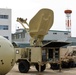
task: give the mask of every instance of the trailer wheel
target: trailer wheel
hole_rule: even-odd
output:
[[[18,67],[19,71],[22,73],[27,73],[29,71],[30,65],[28,61],[20,61]]]
[[[43,72],[46,68],[46,65],[45,64],[41,66],[41,71],[39,72]],[[39,65],[37,64],[35,64],[36,70],[39,71]]]

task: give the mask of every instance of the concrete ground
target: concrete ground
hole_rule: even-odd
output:
[[[44,72],[40,73],[34,68],[36,67],[31,67],[28,73],[20,73],[18,70],[18,65],[15,65],[10,72],[5,75],[76,75],[76,68],[64,69],[60,72],[58,71],[60,70],[51,70],[48,66]]]

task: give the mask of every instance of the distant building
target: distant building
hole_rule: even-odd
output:
[[[60,41],[64,40],[65,42],[66,38],[70,37],[70,33],[71,35],[70,31],[64,31],[54,30],[50,30],[49,29],[48,34],[47,33],[44,38],[45,42],[47,39],[47,41],[52,40],[56,40],[54,41],[58,40],[62,40]],[[30,39],[31,38],[29,34],[27,33],[26,32],[24,29],[18,29],[17,28],[16,33],[12,34],[12,42],[21,43],[29,43]]]
[[[11,42],[11,9],[4,9],[0,8],[0,35],[10,40]]]

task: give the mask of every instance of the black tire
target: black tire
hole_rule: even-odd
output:
[[[69,68],[70,66],[68,62],[62,61],[61,67],[64,68]]]
[[[74,68],[75,66],[75,62],[73,61],[69,61],[69,66],[70,68]]]
[[[59,68],[59,64],[55,63],[52,63],[50,68],[53,70],[58,70]]]
[[[30,65],[28,61],[20,61],[18,67],[19,71],[22,73],[27,73],[29,71]]]
[[[43,72],[46,68],[46,65],[45,64],[41,66],[41,71],[39,72]],[[36,70],[39,71],[39,65],[37,64],[35,64]]]

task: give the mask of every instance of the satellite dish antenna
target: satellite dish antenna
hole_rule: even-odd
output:
[[[42,9],[30,20],[29,25],[29,33],[30,35],[33,39],[30,41],[34,41],[32,40],[35,39],[33,40],[37,43],[35,44],[42,45],[40,44],[44,37],[48,32],[48,30],[52,27],[54,18],[54,14],[52,10],[50,9]],[[32,43],[33,45],[33,42]]]
[[[43,9],[39,10],[39,12],[30,20],[29,25],[26,21],[26,18],[25,20],[21,18],[17,18],[17,20],[20,24],[21,22],[21,24],[25,29],[28,33],[29,30],[30,37],[31,35],[30,44],[32,46],[42,46],[42,41],[44,37],[48,32],[48,30],[52,27],[54,19],[54,14],[52,10],[50,9]],[[29,29],[27,29],[24,25],[24,23],[28,25]]]

